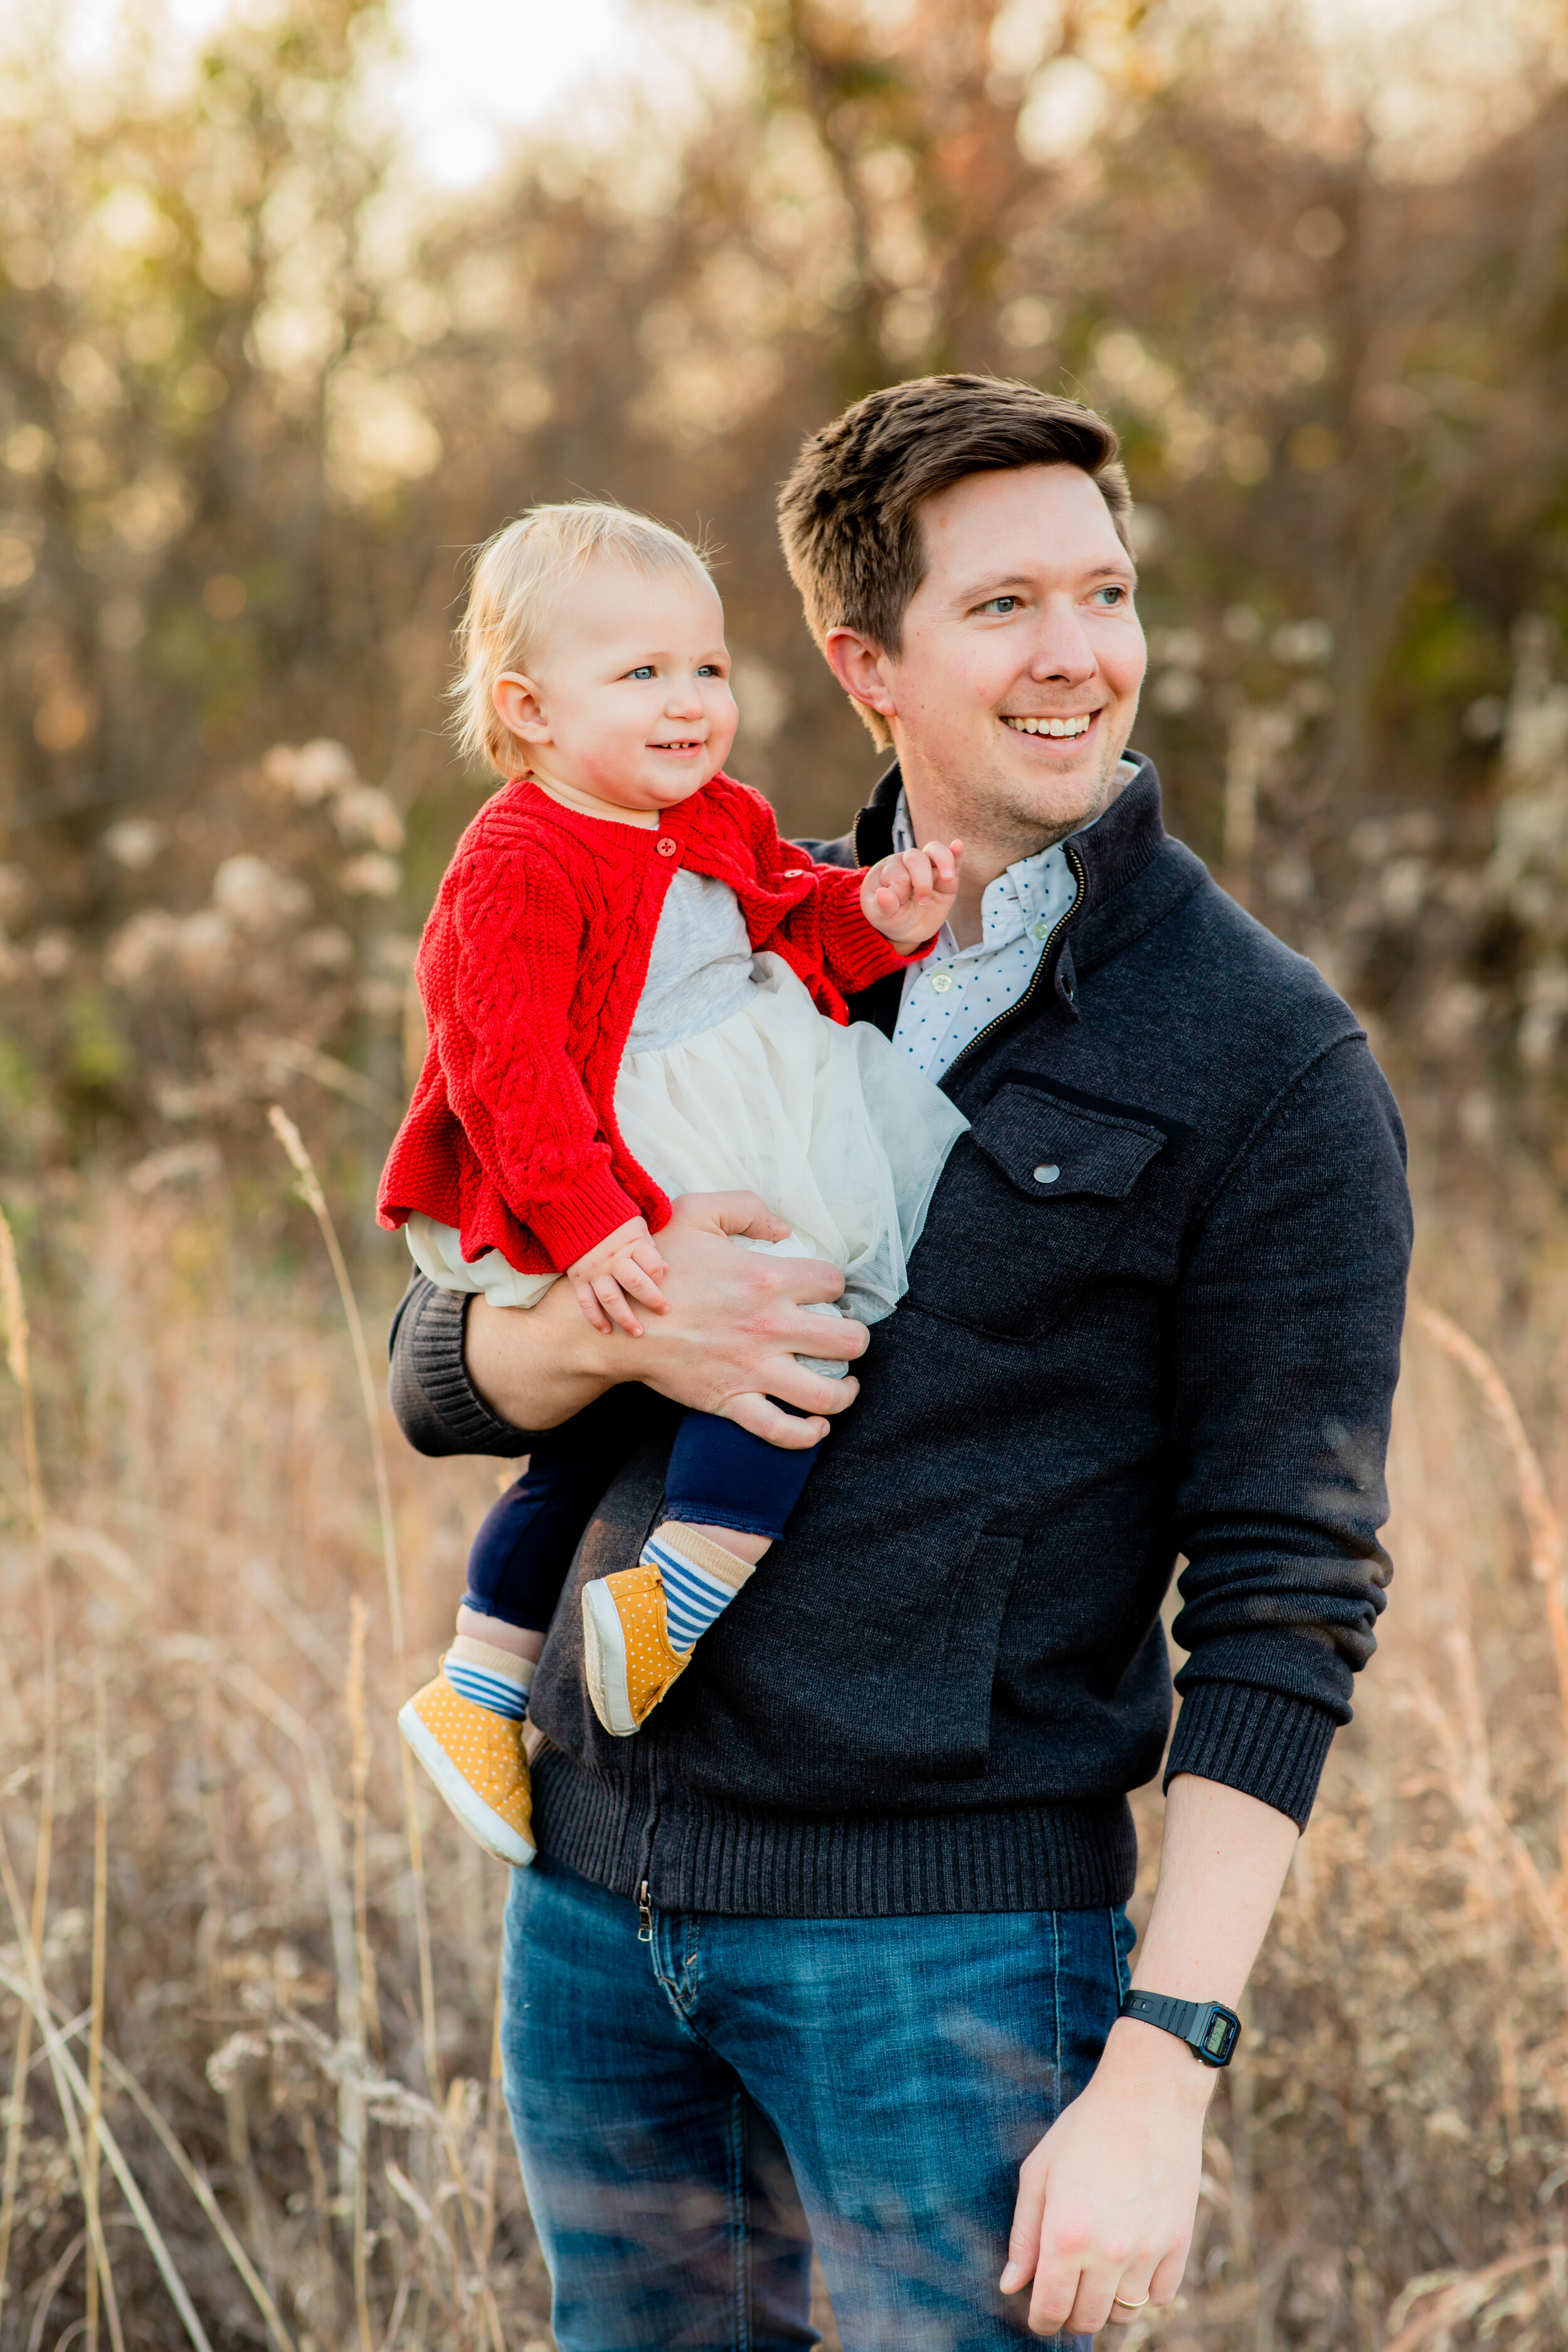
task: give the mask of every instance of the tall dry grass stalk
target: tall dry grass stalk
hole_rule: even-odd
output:
[[[315,1218],[325,1244],[350,1335],[374,1469],[395,1675],[400,1685],[406,1678],[403,1600],[390,1483],[379,1402],[355,1292],[320,1181],[298,1128],[279,1105],[269,1109],[268,1121],[297,1172],[300,1195]],[[426,1885],[413,1760],[405,1746],[399,1752],[420,1957],[421,2007],[427,2074],[433,2090],[439,2090],[439,2076]]]
[[[296,1257],[258,1262],[250,1227],[219,1188],[184,1202],[109,1190],[50,1204],[49,1280],[30,1276],[31,1353],[14,1248],[3,1276],[12,1406],[0,1423],[0,1598],[17,1703],[2,1715],[0,2046],[6,2048],[9,2295],[0,2313],[2,2352],[40,2352],[98,2330],[113,2348],[265,2345],[273,2352],[547,2352],[544,2291],[499,2095],[497,1962],[506,1878],[404,1784],[395,1707],[447,1627],[468,1529],[494,1490],[490,1465],[421,1463],[390,1444],[344,1255],[318,1182],[294,1160],[311,1213]],[[1214,2112],[1194,2260],[1180,2309],[1127,2331],[1122,2352],[1557,2352],[1567,2329],[1561,2211],[1568,2174],[1568,1887],[1560,1461],[1530,1438],[1552,1425],[1568,1365],[1555,1310],[1502,1351],[1434,1308],[1414,1317],[1394,1442],[1391,1608],[1250,1995],[1249,2034]],[[58,1588],[51,1699],[39,1559]],[[1144,1900],[1157,1858],[1157,1807],[1145,1802]],[[390,1561],[408,1622],[395,1644]],[[53,1738],[53,1813],[39,1804]]]
[[[391,1633],[394,1676],[401,1688],[407,1679],[401,1582],[386,1453],[381,1427],[381,1411],[354,1289],[316,1170],[297,1127],[279,1105],[269,1109],[268,1121],[297,1172],[300,1195],[315,1218],[326,1247],[350,1334],[374,1469]],[[426,1891],[414,1761],[405,1744],[398,1748],[418,1949],[426,2072],[438,2115],[447,2113],[442,2106]],[[355,2300],[363,2352],[370,2352],[369,2311],[363,2290],[363,2182],[355,2182]],[[477,2253],[476,2215],[454,2143],[447,2138],[452,2187],[467,2239]],[[481,2302],[495,2352],[504,2352],[499,2313],[487,2281],[481,2287]]]
[[[0,1209],[0,1312],[7,1366],[20,1395],[27,1520],[36,1557],[40,1632],[43,1726],[38,1824],[35,1847],[33,1899],[26,1934],[29,1963],[37,1968],[47,1909],[55,1810],[58,1750],[58,1681],[51,1564],[44,1542],[44,1495],[38,1444],[28,1321],[12,1227]],[[0,2174],[0,2317],[8,2294],[10,2255],[32,2035],[30,2012],[24,2010],[15,2048],[3,2170]]]
[[[30,1282],[36,1403],[51,1491],[72,1498],[64,1514],[29,1507],[22,1415],[0,1418],[0,1593],[12,1626],[44,1551],[60,1585],[56,1706],[48,1706],[42,1624],[5,1644],[19,1705],[0,1722],[7,1927],[0,1930],[0,2046],[9,2061],[11,2294],[0,2314],[4,2352],[99,2334],[106,2347],[268,2344],[279,2352],[545,2346],[542,2278],[493,2092],[495,1969],[506,1876],[441,1828],[420,1898],[394,1713],[458,1591],[464,1528],[492,1480],[478,1465],[434,1474],[386,1448],[363,1331],[346,1340],[310,1274],[249,1267],[229,1203],[216,1196],[194,1217],[176,1203],[111,1194],[77,1229],[67,1208],[50,1232],[58,1284]],[[35,1937],[27,1883],[51,1827],[34,1804],[49,1723],[57,1747],[53,1890]],[[395,1654],[390,1579],[399,1525],[420,1561]],[[14,1249],[6,1336],[26,1335]],[[446,1924],[432,1953],[426,1906]]]

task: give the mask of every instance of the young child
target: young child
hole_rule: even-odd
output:
[[[847,1024],[845,997],[928,951],[953,903],[961,844],[905,852],[865,874],[816,865],[779,839],[767,803],[721,772],[737,725],[720,602],[703,562],[689,542],[640,515],[587,503],[534,508],[481,551],[462,628],[464,741],[510,779],[468,826],[442,884],[417,959],[430,1038],[423,1074],[381,1181],[380,1222],[405,1228],[415,1261],[437,1285],[529,1309],[563,1276],[595,1328],[641,1336],[639,1315],[666,1312],[656,1236],[676,1192],[749,1189],[776,1213],[746,1244],[834,1261],[847,1277],[841,1310],[875,1322],[894,1307],[945,1155],[967,1122],[873,1027]],[[532,1670],[578,1541],[625,1443],[605,1450],[602,1413],[542,1446],[479,1531],[455,1640],[437,1675],[399,1714],[403,1732],[463,1824],[494,1854],[521,1864],[534,1853],[521,1727]],[[778,1449],[718,1417],[686,1413],[666,1478],[666,1516],[635,1569],[588,1582],[582,1592],[587,1689],[606,1730],[632,1734],[689,1663],[695,1642],[743,1587],[799,1497],[817,1449]]]

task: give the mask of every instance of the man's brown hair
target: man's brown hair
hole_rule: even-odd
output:
[[[905,610],[925,575],[925,558],[919,520],[921,504],[972,474],[1054,464],[1072,464],[1100,487],[1118,534],[1129,547],[1132,502],[1114,429],[1089,407],[1017,381],[954,373],[909,381],[871,393],[808,438],[779,499],[780,529],[785,559],[819,646],[831,628],[847,625],[897,656]],[[879,743],[891,739],[879,714],[857,705]]]

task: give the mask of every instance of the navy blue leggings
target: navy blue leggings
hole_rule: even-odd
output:
[[[531,1458],[529,1469],[490,1509],[475,1538],[468,1562],[466,1606],[523,1630],[547,1629],[583,1533],[604,1493],[642,1430],[618,1391],[544,1439]],[[713,1415],[689,1410],[679,1423],[666,1478],[665,1510],[668,1518],[777,1538],[802,1492],[820,1447],[784,1451]]]

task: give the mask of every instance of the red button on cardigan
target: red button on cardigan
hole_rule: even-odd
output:
[[[416,965],[430,1034],[425,1066],[383,1175],[377,1208],[382,1225],[396,1229],[416,1210],[459,1232],[466,1261],[496,1248],[521,1273],[560,1272],[635,1215],[657,1231],[669,1217],[669,1201],[626,1150],[615,1118],[614,1090],[663,903],[677,866],[727,883],[735,892],[753,950],[777,952],[799,976],[824,1014],[844,1023],[847,997],[930,951],[906,958],[868,924],[859,908],[861,874],[829,866],[789,866],[766,801],[722,774],[664,814],[659,835],[602,822],[552,802],[527,778],[508,782],[481,810],[460,840],[426,929]]]

